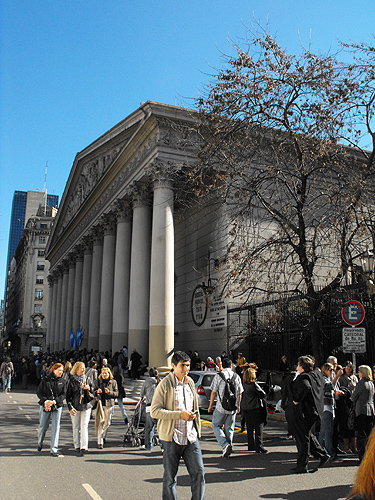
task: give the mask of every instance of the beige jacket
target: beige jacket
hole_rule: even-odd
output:
[[[175,376],[173,372],[170,372],[157,386],[152,400],[150,414],[152,418],[158,419],[157,429],[158,429],[159,438],[164,441],[172,441],[175,424],[175,420],[180,419],[180,411],[175,409]],[[195,389],[194,381],[189,377],[187,377],[189,385],[193,393],[194,398],[193,407],[193,411],[199,410],[197,396]],[[199,438],[201,434],[201,425],[199,411],[194,421],[194,422]]]

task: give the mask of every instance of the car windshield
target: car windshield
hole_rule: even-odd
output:
[[[205,375],[203,378],[202,384],[204,387],[209,386],[211,385],[212,381],[216,374],[215,373],[211,373],[213,374]]]

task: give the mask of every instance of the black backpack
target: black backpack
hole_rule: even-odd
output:
[[[231,411],[237,411],[238,407],[238,399],[234,382],[235,373],[231,378],[226,379],[222,373],[217,374],[221,377],[225,384],[223,394],[221,399],[220,397],[221,404],[224,410]]]

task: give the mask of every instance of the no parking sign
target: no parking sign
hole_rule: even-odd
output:
[[[365,315],[365,311],[363,305],[359,302],[354,300],[350,300],[342,309],[342,315],[343,319],[348,325],[353,326],[358,325],[363,322]]]

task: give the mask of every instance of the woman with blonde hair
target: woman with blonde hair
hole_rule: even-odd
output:
[[[361,365],[359,368],[359,381],[354,390],[351,397],[355,408],[357,445],[359,461],[360,463],[365,453],[367,439],[371,431],[371,428],[374,421],[374,386],[372,382],[372,372],[370,367],[366,365]]]
[[[248,368],[243,375],[243,387],[244,391],[242,395],[241,404],[241,413],[245,420],[247,429],[248,451],[256,451],[256,453],[267,453],[267,450],[263,446],[263,428],[266,422],[266,404],[265,400],[266,394],[256,381],[256,372],[254,368]]]
[[[93,385],[91,379],[85,376],[85,364],[82,362],[76,362],[70,372],[71,376],[67,390],[66,399],[71,417],[73,432],[73,443],[77,454],[82,455],[88,451],[88,425],[90,420],[91,410],[91,402],[94,398],[93,391]]]
[[[323,402],[324,404],[319,435],[319,442],[321,446],[325,448],[329,455],[329,462],[341,462],[344,461],[337,456],[336,451],[333,445],[334,422],[335,414],[335,396],[339,396],[343,395],[343,391],[335,390],[333,384],[334,366],[330,363],[326,363],[322,366],[321,370],[324,377],[324,383]]]
[[[375,429],[373,429],[368,440],[365,454],[358,470],[355,482],[351,492],[347,499],[348,500],[375,500]]]
[[[94,392],[98,400],[97,412],[95,424],[95,428],[97,435],[97,448],[102,449],[106,441],[106,437],[109,426],[110,426],[114,410],[115,400],[119,394],[116,380],[114,379],[110,369],[107,367],[103,366],[100,374],[98,378],[98,389]]]
[[[63,375],[63,379],[65,380],[66,384],[68,384],[70,379],[70,373],[72,369],[72,365],[69,360],[65,363]]]

